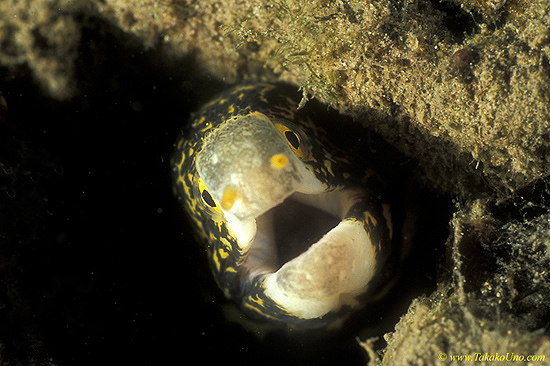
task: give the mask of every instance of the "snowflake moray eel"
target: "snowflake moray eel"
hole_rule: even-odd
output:
[[[287,86],[267,84],[248,84],[234,87],[222,93],[200,109],[178,138],[171,161],[176,194],[184,208],[199,239],[204,244],[212,271],[217,283],[227,297],[233,300],[250,318],[292,325],[324,324],[353,308],[359,308],[381,289],[380,281],[388,280],[384,268],[391,251],[392,222],[381,179],[373,170],[367,169],[354,152],[336,147],[331,140],[339,126],[312,117],[298,107],[301,95]]]

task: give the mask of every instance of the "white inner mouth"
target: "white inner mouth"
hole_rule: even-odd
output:
[[[311,245],[319,240],[339,223],[342,218],[316,207],[302,202],[304,194],[294,193],[282,203],[261,215],[256,219],[257,231],[249,251],[247,259],[244,265],[246,273],[250,276],[254,277],[262,274],[275,272],[283,265],[307,250]],[[312,195],[316,201],[320,202],[325,194]]]
[[[265,285],[268,296],[299,317],[308,318],[320,317],[344,304],[352,304],[354,297],[365,290],[374,272],[374,251],[370,239],[365,232],[362,222],[353,220],[342,220],[358,192],[350,190],[311,195],[294,193],[281,204],[264,213],[255,220],[257,229],[244,265],[243,275],[253,277],[265,275]]]

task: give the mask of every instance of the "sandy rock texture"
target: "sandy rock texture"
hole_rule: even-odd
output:
[[[82,47],[82,30],[92,24],[105,24],[121,33],[120,41],[136,44],[146,52],[160,54],[172,68],[182,59],[191,59],[196,68],[188,72],[229,84],[245,81],[282,81],[302,89],[304,104],[313,97],[377,133],[417,165],[416,174],[421,183],[454,199],[455,207],[435,292],[415,299],[392,333],[386,334],[387,347],[376,353],[365,343],[372,360],[388,364],[449,364],[438,355],[512,353],[527,355],[546,355],[546,363],[550,362],[550,341],[547,328],[549,310],[550,166],[550,3],[546,0],[449,0],[444,2],[423,0],[314,0],[246,1],[196,0],[0,0],[0,63],[4,80],[31,75],[47,97],[63,102],[79,95],[77,67]]]
[[[376,130],[406,154],[420,160],[432,184],[443,185],[446,190],[471,191],[477,177],[483,177],[490,189],[510,192],[548,174],[548,102],[549,14],[545,0],[534,1],[466,2],[442,9],[428,1],[282,1],[267,5],[257,1],[226,3],[219,1],[153,1],[55,2],[34,0],[27,2],[2,2],[2,63],[6,65],[27,65],[52,95],[61,99],[71,95],[80,22],[87,16],[94,15],[108,20],[139,39],[145,47],[166,47],[173,58],[191,54],[210,76],[232,83],[242,80],[281,80],[303,87],[305,95],[311,95]],[[486,16],[477,21],[473,13]]]

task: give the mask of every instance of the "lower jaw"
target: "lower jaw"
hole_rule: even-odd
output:
[[[244,264],[243,281],[250,283],[260,280],[268,298],[298,318],[308,319],[321,317],[329,312],[338,310],[344,305],[357,306],[356,296],[365,292],[376,271],[376,246],[371,240],[371,233],[366,233],[363,221],[352,217],[347,218],[343,215],[363,196],[360,190],[342,190],[318,195],[293,194],[282,203],[256,218],[256,233]]]

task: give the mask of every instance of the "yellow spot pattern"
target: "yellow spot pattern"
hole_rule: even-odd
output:
[[[295,155],[309,166],[329,192],[341,188],[333,184],[335,170],[348,161],[339,155],[331,156],[331,151],[314,149],[318,140],[328,140],[326,132],[321,129],[310,119],[295,119],[297,102],[288,97],[288,108],[278,101],[274,108],[263,108],[262,103],[271,104],[270,92],[276,87],[267,84],[238,86],[223,97],[213,100],[202,108],[208,113],[196,119],[193,124],[195,141],[191,142],[182,138],[177,143],[177,148],[181,155],[174,156],[173,166],[177,168],[176,180],[179,190],[179,198],[183,200],[199,235],[208,243],[208,253],[211,259],[211,264],[224,294],[228,297],[236,296],[230,286],[226,283],[228,279],[242,280],[241,266],[245,263],[248,247],[242,248],[231,228],[226,225],[222,210],[230,210],[238,201],[243,199],[243,194],[239,187],[229,185],[225,187],[220,201],[215,201],[215,207],[211,207],[211,202],[203,192],[207,189],[196,171],[195,156],[201,149],[209,130],[226,120],[236,113],[244,113],[257,114],[270,119],[273,113],[278,119],[272,119],[275,126],[287,141],[294,154],[277,153],[272,155],[269,160],[270,168],[276,170],[283,169],[290,164],[290,158],[295,159]],[[253,293],[249,293],[240,299],[246,308],[269,319],[281,320],[281,314],[285,317],[300,317],[266,297],[264,285],[255,284]],[[361,221],[369,238],[378,239],[377,230],[377,221],[371,212],[364,212],[361,217],[347,219],[354,221]],[[373,243],[373,263],[376,259],[377,245]],[[248,101],[249,95],[253,95],[256,99]],[[348,178],[351,173],[345,172],[343,177]],[[255,108],[254,102],[259,102],[259,108]],[[247,92],[254,90],[254,94]],[[350,298],[350,302],[356,299]]]
[[[365,215],[365,222],[372,224],[374,226],[378,225],[377,224],[377,220],[374,217],[370,212],[366,212]]]

